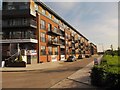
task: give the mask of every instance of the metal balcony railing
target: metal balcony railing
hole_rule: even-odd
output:
[[[49,35],[56,36],[61,36],[62,35],[59,30],[60,29],[55,29],[53,28],[49,30],[48,33]]]
[[[14,24],[13,22],[8,23],[8,21],[3,21],[2,26],[3,28],[12,27],[32,27],[37,28],[37,24],[35,20],[29,19],[27,19],[26,22],[24,22],[21,20],[14,20]]]
[[[21,34],[19,37],[16,33],[16,35],[12,36],[14,35],[10,36],[11,35],[7,36],[3,36],[2,39],[36,39],[36,35],[29,35],[22,37],[21,38]]]
[[[49,39],[48,44],[58,46],[60,45],[58,41],[56,40],[50,40]]]

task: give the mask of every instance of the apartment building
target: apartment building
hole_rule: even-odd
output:
[[[95,44],[91,43],[90,44],[90,51],[91,55],[97,54],[97,46]]]
[[[22,56],[27,64],[37,63],[44,62],[58,61],[67,59],[70,55],[74,55],[78,58],[79,55],[82,55],[84,58],[86,54],[87,55],[95,54],[97,51],[96,46],[93,44],[90,44],[88,39],[85,37],[73,27],[68,23],[42,2],[35,0],[28,0],[28,2],[3,2],[2,15],[2,33],[1,31],[2,40],[0,40],[0,43],[2,43],[2,59],[4,60],[10,57],[15,55],[19,50],[22,51]],[[91,45],[92,45],[92,51],[91,49]]]

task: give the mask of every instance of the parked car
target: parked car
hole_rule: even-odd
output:
[[[82,59],[82,56],[81,53],[78,57],[78,59]]]
[[[87,54],[86,53],[85,58],[89,58],[90,56],[91,55]]]
[[[76,61],[76,57],[74,56],[69,56],[67,60],[67,61],[71,62]]]
[[[97,59],[95,57],[94,59],[94,65],[98,65],[99,64]]]

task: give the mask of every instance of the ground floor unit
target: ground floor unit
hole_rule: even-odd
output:
[[[17,57],[19,52],[22,56],[22,60],[26,62],[27,64],[31,64],[40,63],[47,62],[62,61],[66,60],[69,56],[73,55],[77,57],[75,58],[85,58],[86,54],[88,57],[88,55],[90,56],[91,55],[89,51],[85,51],[83,48],[83,50],[81,49],[80,51],[79,47],[76,51],[75,47],[73,50],[73,48],[69,48],[65,46],[64,47],[60,45],[48,45],[50,46],[46,45],[40,44],[40,48],[39,50],[36,43],[29,43],[31,42],[27,43],[27,42],[25,43],[24,44],[22,39],[22,43],[18,42],[20,43],[15,43],[15,39],[13,44],[12,42],[10,43],[4,43],[0,44],[2,45],[2,58],[3,62],[5,60],[14,59],[14,61]],[[38,55],[39,52],[39,57]]]

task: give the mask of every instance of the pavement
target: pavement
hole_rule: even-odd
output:
[[[91,83],[90,75],[91,69],[94,65],[94,61],[92,62],[83,68],[74,73],[67,78],[59,82],[50,88],[93,88],[91,89],[95,88],[93,89],[98,89],[98,87],[92,86]],[[100,62],[102,57],[101,55],[99,58],[96,59]]]
[[[32,64],[28,65],[30,64],[26,65],[26,67],[6,67],[0,68],[0,72],[18,72],[31,71],[35,71],[45,69],[51,68],[55,68],[63,65],[61,64],[65,62],[63,61],[57,61],[55,62],[48,62],[36,64],[34,64],[30,65]]]

